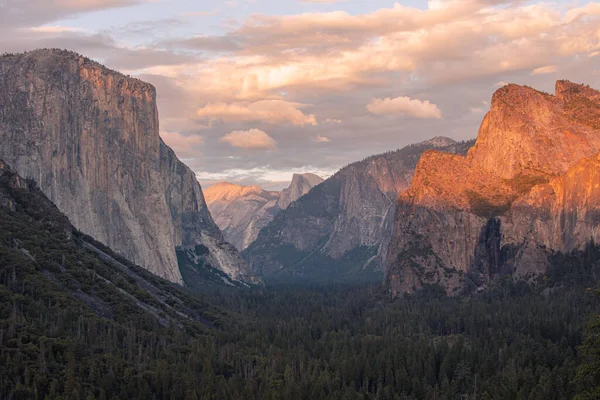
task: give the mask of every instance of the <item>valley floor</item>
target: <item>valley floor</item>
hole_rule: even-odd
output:
[[[598,382],[580,366],[587,360],[579,346],[583,345],[588,317],[599,310],[600,302],[588,288],[590,280],[597,278],[600,271],[580,255],[557,260],[562,267],[555,267],[538,286],[501,281],[488,292],[469,298],[447,298],[439,288],[392,301],[379,285],[356,287],[279,287],[243,292],[225,289],[204,294],[199,300],[215,327],[203,329],[168,329],[139,316],[131,319],[106,320],[90,314],[77,315],[68,302],[56,321],[41,322],[42,316],[30,308],[14,311],[14,305],[35,294],[41,300],[52,293],[17,291],[14,281],[6,285],[11,272],[2,265],[3,300],[0,315],[0,399],[329,399],[456,399],[460,398],[497,399],[569,399]],[[52,300],[44,300],[41,308],[53,309]]]
[[[487,291],[468,298],[447,298],[440,287],[429,287],[415,295],[394,299],[379,285],[353,286],[238,288],[207,288],[201,295],[190,293],[129,263],[89,237],[77,232],[32,183],[7,172],[0,179],[0,308],[0,400],[52,399],[138,399],[142,400],[203,399],[457,399],[461,398],[496,399],[600,399],[600,319],[585,329],[591,316],[600,312],[600,301],[593,290],[600,277],[600,247],[591,244],[585,251],[555,256],[546,275],[533,285],[513,282],[510,276],[493,284]]]

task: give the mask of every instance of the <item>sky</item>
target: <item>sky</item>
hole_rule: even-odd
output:
[[[326,177],[351,162],[438,136],[462,140],[474,138],[495,90],[507,83],[525,84],[552,94],[556,79],[567,79],[600,89],[600,2],[536,2],[493,0],[434,0],[428,1],[336,0],[0,0],[0,52],[20,52],[48,46],[73,50],[115,69],[152,83],[157,89],[161,136],[196,173],[203,188],[221,181],[243,184],[257,184],[272,191],[287,185],[293,173],[312,172]]]

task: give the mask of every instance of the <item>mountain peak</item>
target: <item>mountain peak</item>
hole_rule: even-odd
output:
[[[431,139],[425,141],[421,143],[422,145],[431,146],[435,148],[440,148],[449,146],[457,143],[456,141],[450,138],[442,136],[438,136]]]
[[[566,81],[558,81],[556,85],[557,92],[556,96],[539,91],[530,87],[511,84],[499,89],[494,93],[489,113],[485,117],[481,125],[476,144],[469,153],[468,160],[474,167],[496,174],[505,179],[512,179],[524,171],[541,175],[553,175],[563,173],[568,169],[573,159],[579,159],[590,155],[600,148],[600,137],[596,131],[600,126],[600,93],[583,85],[579,85]]]
[[[267,191],[256,185],[244,186],[223,182],[208,188],[204,190],[205,198],[211,213],[217,224],[224,232],[226,239],[235,245],[238,249],[243,250],[257,237],[259,231],[270,222],[277,213],[288,206],[299,197],[305,194],[314,186],[323,180],[316,175],[309,173],[294,174],[289,187],[281,192]]]
[[[266,191],[257,185],[246,186],[234,184],[227,182],[221,182],[204,190],[205,200],[209,205],[217,201],[230,201],[237,198],[245,197],[252,194],[261,195],[265,197],[270,197],[274,193]]]
[[[297,184],[303,180],[306,180],[311,186],[315,186],[323,181],[323,178],[315,174],[311,173],[301,173],[303,174],[294,173],[289,187],[287,188],[291,188],[293,185]]]
[[[592,88],[587,85],[574,83],[570,81],[566,80],[557,80],[555,87],[555,91],[556,97],[563,98],[569,97],[570,95],[574,95],[583,96],[588,98],[593,101],[597,101],[600,97],[600,92]]]
[[[311,190],[315,186],[324,181],[323,179],[317,175],[310,173],[296,174],[295,172],[289,187],[285,189],[281,192],[278,204],[281,209],[285,209],[293,202]]]
[[[94,60],[73,51],[59,48],[42,48],[20,53],[7,53],[0,55],[0,62],[21,63],[28,62],[27,68],[34,69],[37,71],[55,71],[60,70],[62,74],[66,71],[74,72],[78,70],[83,80],[99,83],[103,83],[99,76],[111,76],[113,80],[127,80],[125,87],[147,91],[155,97],[156,93],[155,87],[151,84],[109,68]]]
[[[513,108],[522,108],[527,106],[529,102],[534,101],[533,99],[537,98],[549,100],[553,97],[551,94],[545,93],[528,86],[511,83],[497,89],[492,96],[490,111],[507,106]]]

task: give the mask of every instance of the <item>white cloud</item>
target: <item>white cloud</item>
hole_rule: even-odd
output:
[[[257,183],[266,190],[280,189],[288,186],[294,174],[313,173],[325,179],[337,172],[337,169],[329,168],[321,168],[309,165],[298,168],[276,168],[266,165],[266,166],[242,169],[240,168],[232,168],[217,172],[201,171],[196,171],[196,176],[204,188],[214,184],[225,181],[232,183],[244,185]]]
[[[33,27],[28,29],[29,31],[37,33],[48,33],[53,34],[69,32],[79,32],[83,31],[83,29],[74,27],[60,26],[40,26],[38,27]]]
[[[572,8],[565,14],[561,8],[551,3],[529,4],[509,1],[510,7],[494,7],[502,1],[476,0],[431,1],[429,9],[423,10],[399,4],[364,14],[353,15],[345,11],[319,12],[278,16],[255,14],[225,35],[202,38],[203,46],[218,44],[223,52],[199,65],[185,65],[177,75],[189,79],[186,86],[207,96],[249,100],[271,98],[290,88],[315,93],[350,90],[359,85],[379,85],[393,82],[394,74],[407,73],[427,83],[442,81],[467,81],[474,78],[535,68],[540,65],[554,65],[558,58],[564,59],[580,53],[590,54],[600,49],[600,5]],[[180,45],[193,50],[198,44],[190,41]]]
[[[301,126],[308,125],[317,125],[316,115],[303,113],[300,109],[310,105],[279,100],[264,100],[251,103],[243,103],[241,102],[228,104],[223,102],[209,104],[201,108],[197,112],[197,116],[201,118],[216,119],[221,119],[225,121],[261,121],[273,124],[283,124],[288,123]]]
[[[330,142],[330,139],[324,136],[319,135],[313,140],[317,143],[326,143]]]
[[[180,157],[185,158],[197,156],[199,151],[199,147],[204,143],[203,137],[198,135],[183,135],[178,132],[172,132],[164,131],[160,133],[160,135],[164,142],[176,152]]]
[[[54,0],[54,4],[59,7],[79,9],[99,9],[116,7],[138,3],[139,2],[133,1],[109,0]]]
[[[182,17],[187,18],[199,17],[212,16],[216,14],[218,10],[214,10],[210,11],[205,11],[185,12],[179,15]]]
[[[531,75],[537,75],[553,73],[558,71],[558,70],[557,66],[551,65],[547,66],[545,66],[534,69],[531,73]]]
[[[258,129],[252,129],[248,131],[234,131],[222,137],[220,141],[230,144],[231,146],[248,149],[263,150],[268,150],[275,149],[277,146],[276,141],[266,133]]]
[[[408,97],[398,97],[396,98],[374,99],[367,106],[368,111],[374,114],[385,115],[406,115],[418,118],[429,118],[438,119],[442,118],[441,112],[436,104],[433,104],[428,101],[423,101],[416,99],[412,99]]]
[[[426,9],[390,2],[391,6],[364,13],[355,13],[341,1],[335,8],[347,11],[314,12],[322,8],[304,4],[304,8],[313,12],[291,15],[251,14],[246,20],[224,21],[218,30],[194,26],[185,15],[165,14],[165,23],[188,24],[171,29],[162,43],[159,33],[134,43],[122,33],[133,26],[111,31],[111,23],[98,30],[88,28],[82,32],[71,32],[60,24],[78,24],[77,15],[112,6],[126,6],[146,2],[134,0],[67,0],[58,8],[54,1],[21,0],[17,12],[0,13],[0,48],[11,52],[40,47],[65,47],[94,58],[109,66],[153,83],[157,88],[161,127],[168,132],[180,132],[185,136],[202,128],[208,145],[196,144],[193,151],[181,146],[177,152],[187,157],[197,152],[196,158],[185,161],[196,169],[206,169],[214,172],[237,167],[249,170],[257,166],[270,164],[276,170],[297,166],[314,157],[321,167],[342,165],[370,154],[418,140],[432,126],[417,119],[404,118],[401,128],[393,118],[374,118],[365,107],[372,99],[384,100],[392,93],[407,95],[408,111],[402,107],[387,111],[432,118],[452,115],[444,125],[446,134],[459,140],[475,136],[481,114],[468,113],[487,111],[489,105],[478,103],[484,98],[490,98],[496,81],[501,85],[512,82],[550,89],[555,75],[534,70],[559,65],[561,78],[576,80],[598,87],[598,68],[594,63],[600,53],[600,3],[590,3],[586,6],[559,3],[485,0],[432,0]],[[228,141],[214,143],[224,134],[255,127],[274,134],[278,151],[266,153],[255,151],[232,151]],[[430,107],[408,107],[414,97],[433,101]],[[318,137],[333,139],[329,144],[316,145]],[[267,124],[287,125],[284,130]],[[238,0],[240,10],[248,4]],[[227,9],[222,3],[219,13]],[[226,158],[233,153],[239,158]],[[194,14],[200,19],[205,13]]]

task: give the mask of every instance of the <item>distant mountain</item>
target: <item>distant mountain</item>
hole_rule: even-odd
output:
[[[266,191],[257,186],[243,186],[226,183],[220,183],[205,190],[205,198],[211,214],[217,224],[223,231],[225,238],[240,250],[244,249],[255,240],[260,230],[269,223],[278,212],[288,207],[291,203],[310,191],[314,186],[323,181],[318,175],[307,174],[295,174],[289,187],[280,192]]]
[[[425,152],[420,160],[411,187],[399,196],[393,235],[387,255],[386,282],[393,293],[410,292],[431,284],[439,284],[450,294],[458,294],[485,287],[495,277],[511,274],[516,278],[531,280],[544,273],[549,265],[548,256],[557,251],[565,253],[585,248],[589,243],[600,240],[600,92],[568,81],[557,81],[555,96],[525,86],[509,85],[500,89],[493,95],[490,111],[483,120],[476,143],[466,156],[444,154],[436,151]]]
[[[400,192],[408,187],[412,179],[415,167],[421,154],[427,150],[436,149],[453,153],[465,154],[473,142],[457,143],[447,138],[438,138],[391,152],[370,157],[362,161],[351,164],[317,186],[277,215],[268,225],[261,230],[256,240],[242,253],[251,263],[255,273],[264,275],[266,279],[274,281],[299,282],[319,282],[365,280],[378,280],[383,278],[382,257],[390,237],[395,208],[395,200]]]
[[[30,53],[0,56],[0,156],[23,176],[34,178],[42,190],[72,222],[76,228],[114,249],[128,259],[173,282],[184,283],[187,277],[193,281],[197,275],[213,269],[219,270],[234,281],[247,283],[253,280],[248,266],[233,246],[225,242],[222,234],[211,218],[195,174],[178,160],[174,152],[160,140],[155,87],[113,71],[75,53],[59,50],[37,50]]]
[[[287,208],[292,203],[310,191],[315,186],[323,182],[323,178],[311,173],[305,173],[303,174],[294,174],[291,182],[288,188],[284,189],[281,191],[277,205],[283,210]]]

